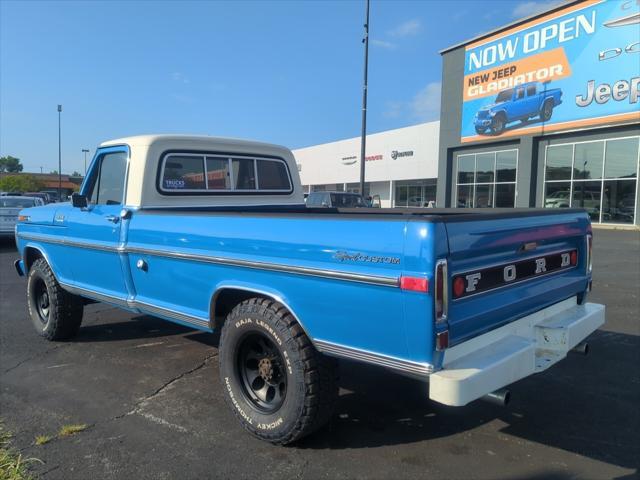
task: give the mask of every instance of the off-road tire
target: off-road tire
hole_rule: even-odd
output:
[[[475,129],[476,133],[480,135],[482,135],[486,133],[487,128],[485,127],[480,127],[476,126]]]
[[[540,113],[540,117],[543,122],[546,122],[550,120],[552,116],[553,112],[553,104],[551,100],[547,100],[543,105],[543,106]]]
[[[503,113],[498,113],[493,119],[491,125],[491,129],[494,135],[499,135],[503,133],[506,125],[506,119]]]
[[[332,414],[338,395],[337,363],[334,359],[324,356],[317,351],[291,313],[281,304],[270,299],[251,298],[237,305],[227,317],[222,329],[219,352],[219,367],[225,400],[245,429],[257,438],[276,444],[288,444],[314,432],[328,422]],[[281,374],[286,381],[285,393],[281,397],[281,404],[272,411],[266,411],[256,404],[259,400],[252,396],[251,389],[242,372],[246,361],[242,354],[249,339],[265,337],[279,354],[280,362],[276,361],[273,365],[282,365]],[[256,360],[250,356],[250,361]]]
[[[30,317],[34,326],[40,335],[51,341],[66,340],[76,336],[81,324],[83,313],[83,303],[81,298],[66,291],[60,286],[47,262],[44,258],[39,258],[32,264],[27,277],[27,303]],[[41,301],[43,292],[46,293],[47,308],[43,310]],[[48,315],[42,315],[45,310]]]

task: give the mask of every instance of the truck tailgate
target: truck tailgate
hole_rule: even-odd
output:
[[[572,210],[514,212],[510,214],[480,214],[452,219],[445,223],[448,237],[449,304],[448,309],[449,339],[452,346],[585,291],[591,275],[587,270],[587,235],[592,233],[587,212]]]

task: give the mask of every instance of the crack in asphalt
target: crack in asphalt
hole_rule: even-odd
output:
[[[59,344],[52,348],[49,348],[43,351],[37,353],[21,361],[5,370],[4,370],[3,374],[6,374],[16,369],[22,365],[43,356],[45,356],[50,353],[61,348],[67,347],[74,344],[70,343],[63,344]]]
[[[216,352],[206,356],[199,364],[192,368],[173,377],[164,383],[150,394],[135,403],[132,409],[129,411],[113,417],[109,420],[116,420],[132,414],[141,413],[143,407],[156,397],[161,394],[174,383],[185,377],[194,373],[203,368],[211,362],[211,360],[218,356],[218,352]]]

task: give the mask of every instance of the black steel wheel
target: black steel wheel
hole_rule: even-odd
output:
[[[287,381],[287,376],[285,368],[285,361],[273,342],[267,336],[260,333],[248,334],[242,341],[238,350],[237,366],[244,395],[257,409],[270,413],[278,410],[282,405],[286,397]]]
[[[64,290],[57,281],[50,267],[44,258],[39,258],[33,264],[29,270],[27,281],[27,304],[32,323],[40,335],[49,340],[63,340],[68,339],[76,335],[81,324],[83,313],[83,303],[81,298]]]
[[[227,317],[222,329],[219,351],[220,376],[223,386],[225,400],[244,428],[258,438],[277,444],[289,444],[321,428],[330,418],[338,395],[337,366],[335,360],[324,356],[315,349],[299,324],[291,314],[282,304],[266,298],[252,298],[239,303]]]
[[[49,319],[50,305],[49,294],[45,283],[41,278],[37,278],[34,283],[34,290],[36,309],[40,322],[45,325],[47,324]]]

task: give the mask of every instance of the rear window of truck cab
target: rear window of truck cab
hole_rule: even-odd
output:
[[[286,162],[282,159],[237,155],[178,153],[168,153],[163,158],[160,166],[158,190],[164,194],[211,194],[220,193],[224,194],[235,193],[292,193],[292,183]]]

